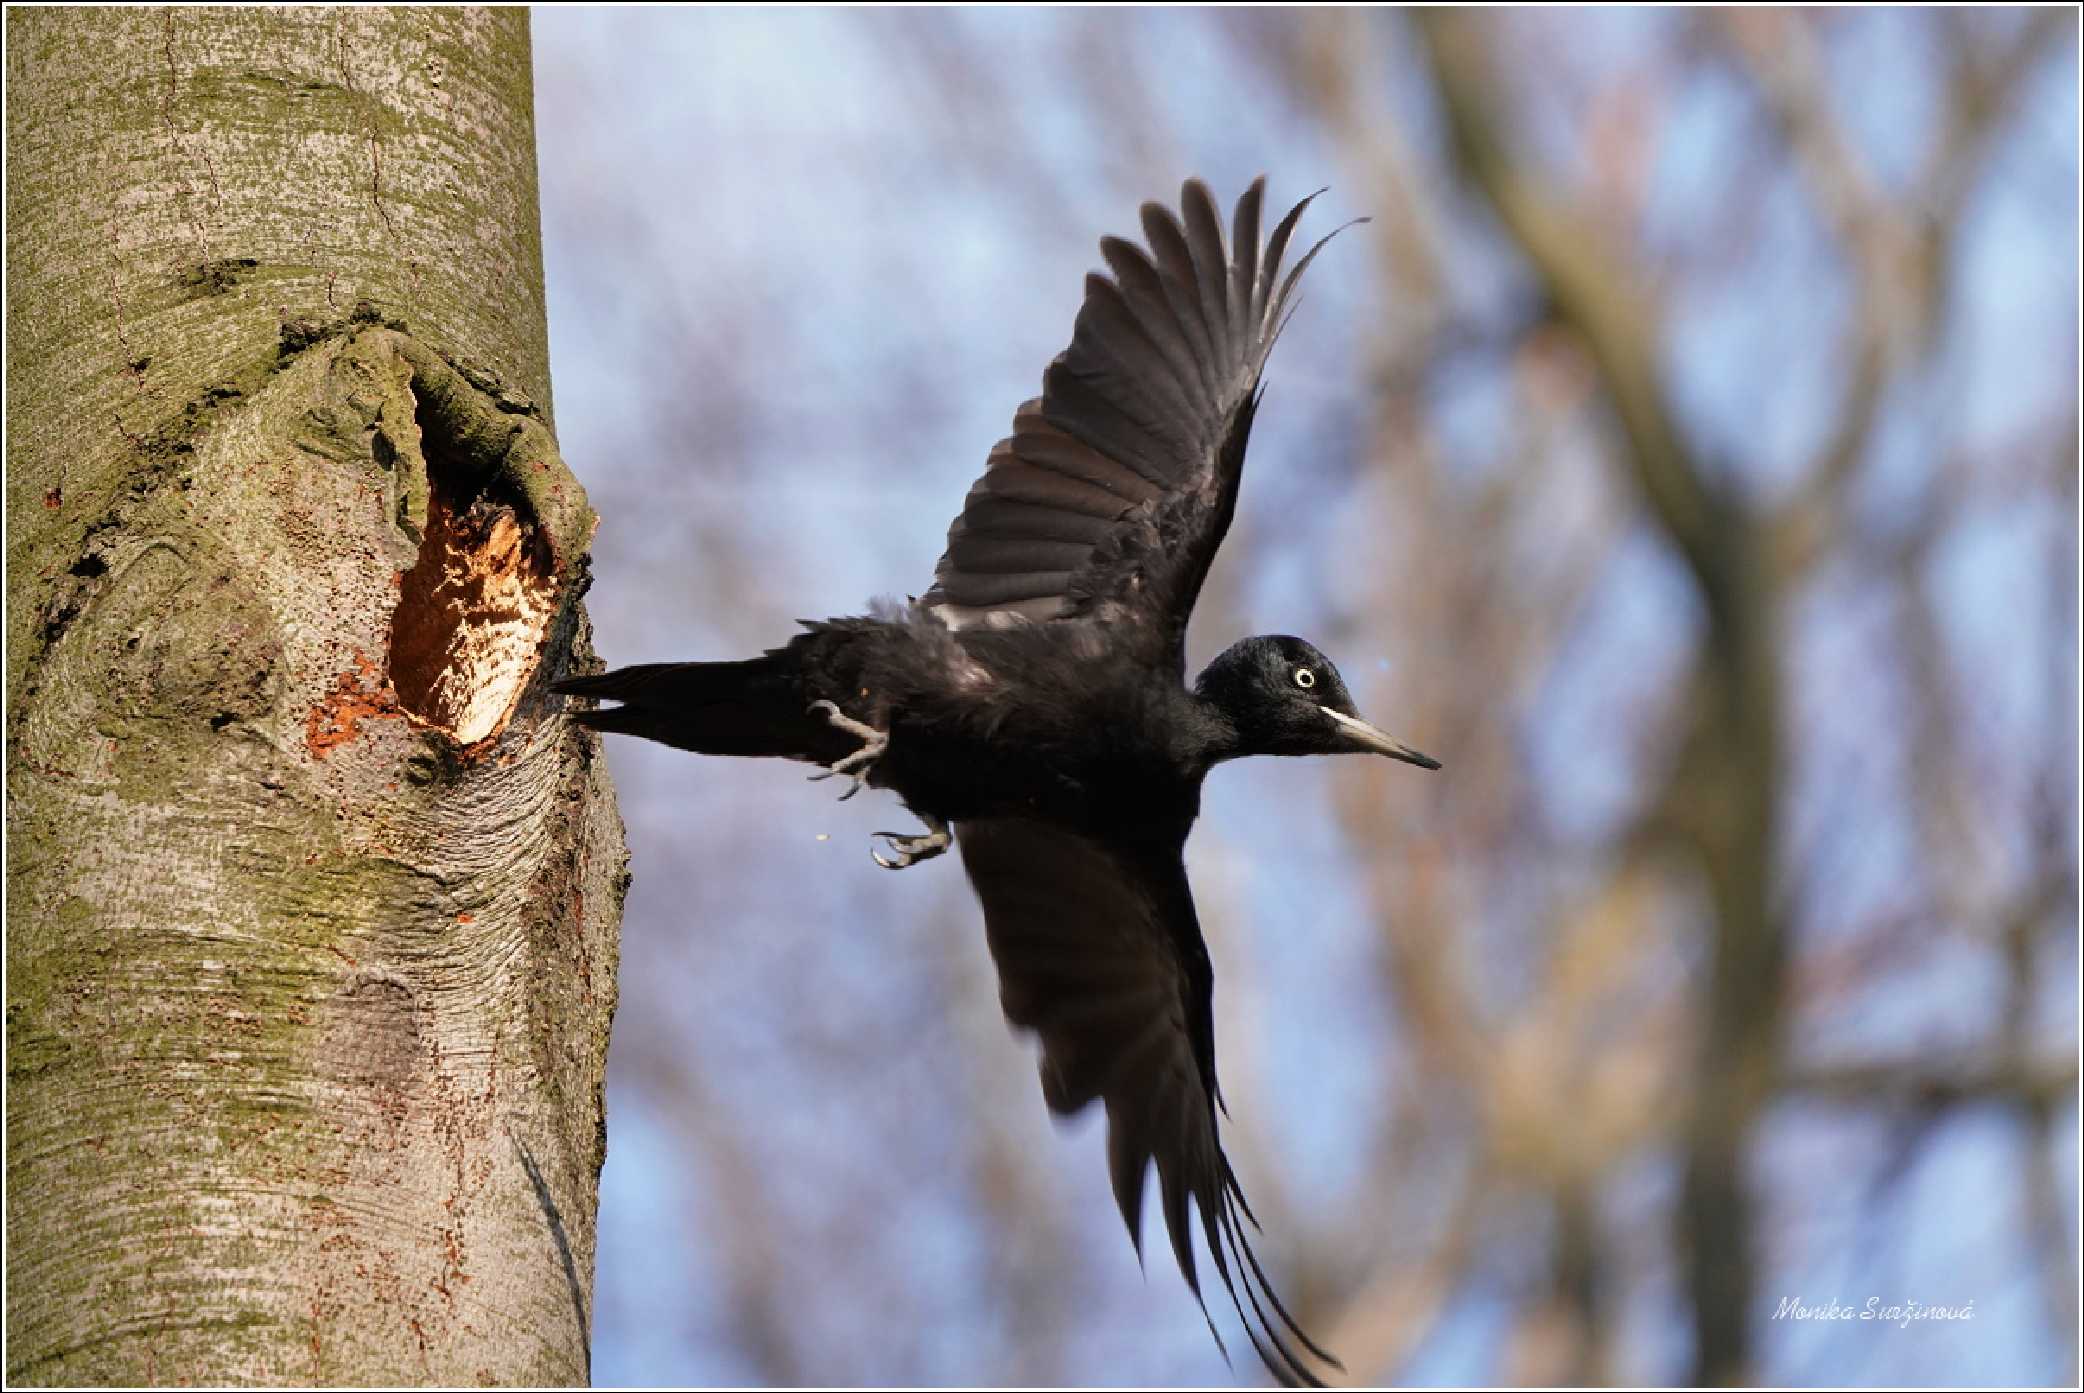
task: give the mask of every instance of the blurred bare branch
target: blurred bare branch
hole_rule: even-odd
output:
[[[1711,964],[1701,990],[1704,1020],[1687,1129],[1685,1183],[1679,1220],[1694,1313],[1696,1382],[1720,1384],[1751,1382],[1749,1334],[1756,1282],[1750,1198],[1743,1176],[1742,1150],[1751,1124],[1770,1096],[1781,1050],[1785,924],[1768,909],[1780,766],[1776,583],[1761,564],[1756,526],[1741,498],[1715,486],[1685,443],[1657,362],[1661,332],[1657,310],[1645,300],[1599,226],[1510,151],[1487,93],[1506,90],[1489,67],[1484,26],[1467,14],[1425,10],[1418,16],[1461,167],[1499,214],[1562,317],[1586,341],[1628,443],[1623,459],[1646,505],[1691,572],[1709,622],[1695,659],[1693,724],[1668,783],[1662,816],[1687,844],[1712,890]]]
[[[1481,188],[1538,274],[1554,310],[1578,332],[1599,368],[1629,444],[1628,458],[1637,486],[1713,602],[1728,583],[1717,540],[1719,508],[1673,417],[1657,362],[1658,310],[1606,245],[1609,240],[1590,217],[1511,154],[1487,93],[1506,90],[1485,57],[1484,24],[1471,16],[1424,9],[1413,16],[1431,58],[1451,136],[1462,170]]]
[[[1211,781],[1195,873],[1217,960],[1219,1040],[1237,1119],[1226,1131],[1300,1311],[1363,1381],[1561,1383],[1900,1380],[1899,1353],[1851,1336],[1817,1350],[1768,1317],[1782,1295],[2002,1280],[2039,1293],[2039,1342],[1993,1347],[1980,1322],[1938,1377],[2075,1381],[2076,1057],[2077,351],[2073,13],[2038,11],[1332,12],[690,13],[700,48],[685,193],[612,171],[633,128],[609,119],[642,43],[567,112],[593,135],[555,234],[592,239],[575,275],[637,327],[618,356],[661,369],[591,451],[604,513],[596,619],[612,652],[620,593],[651,657],[778,641],[800,606],[916,589],[965,482],[1070,325],[1025,322],[1033,304],[1071,305],[1098,236],[1185,176],[1324,180],[1372,225],[1343,239],[1272,365],[1242,511],[1196,616],[1197,643],[1273,628],[1312,635],[1339,658],[1361,707],[1446,763],[1440,775],[1351,765]],[[763,1380],[1174,1382],[1223,1377],[1190,1302],[1129,1262],[1086,1131],[1047,1147],[1027,1051],[1005,1037],[963,887],[863,885],[777,849],[801,804],[744,805],[767,782],[676,762],[628,779],[637,877],[669,880],[662,922],[628,921],[625,1025],[662,1034],[617,1064],[641,1107],[675,1118],[695,1165],[651,1183],[700,1215],[707,1246],[683,1259],[724,1305],[688,1333]],[[2019,1185],[2010,1223],[1934,1209],[1920,1177],[1996,1147]],[[692,841],[726,845],[691,952],[683,871],[645,862],[643,818],[661,860]],[[1978,1256],[1973,1272],[1914,1266],[1928,1229]],[[892,574],[878,548],[919,517],[915,570]],[[764,1031],[757,1083],[726,1047],[736,1030]],[[659,595],[679,597],[705,647],[673,640]],[[1691,1338],[1644,1338],[1644,1312],[1684,1318]],[[559,367],[560,422],[586,420],[586,400]],[[1265,922],[1272,902],[1312,929],[1291,943]],[[1815,1154],[1849,1183],[1812,1194]],[[762,1146],[797,1139],[785,1174]]]

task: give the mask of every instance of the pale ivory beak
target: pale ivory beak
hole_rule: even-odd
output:
[[[1438,761],[1394,739],[1365,721],[1325,707],[1321,709],[1341,727],[1354,749],[1377,753],[1427,769],[1438,769],[1442,767]]]

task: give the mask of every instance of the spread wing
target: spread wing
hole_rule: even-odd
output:
[[[1236,203],[1228,252],[1215,201],[1199,179],[1184,184],[1181,216],[1154,202],[1142,206],[1148,250],[1112,236],[1100,244],[1111,275],[1090,274],[1070,345],[1045,371],[1042,395],[1017,409],[1011,436],[997,443],[954,524],[925,603],[956,629],[1015,617],[1039,620],[1106,612],[1178,651],[1194,601],[1231,519],[1263,366],[1287,315],[1294,285],[1327,236],[1280,279],[1281,262],[1308,197],[1282,219],[1261,251],[1262,178]]]
[[[985,910],[988,941],[1000,975],[1002,1005],[1010,1022],[1040,1035],[1043,1094],[1051,1110],[1069,1116],[1097,1099],[1106,1106],[1112,1188],[1139,1254],[1141,1201],[1148,1167],[1156,1164],[1167,1231],[1184,1278],[1202,1302],[1191,1238],[1190,1199],[1200,1212],[1206,1244],[1260,1359],[1285,1383],[1320,1384],[1288,1338],[1335,1368],[1338,1363],[1299,1329],[1272,1291],[1248,1240],[1245,1223],[1257,1226],[1219,1142],[1211,1002],[1212,976],[1177,845],[1158,853],[1112,850],[1078,833],[1018,818],[963,822],[958,837],[966,869]]]

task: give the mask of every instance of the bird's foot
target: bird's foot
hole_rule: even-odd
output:
[[[868,771],[887,748],[889,741],[888,733],[848,717],[833,701],[821,699],[812,703],[808,709],[812,711],[823,710],[829,723],[836,728],[854,735],[863,741],[861,748],[829,765],[822,771],[808,777],[815,782],[840,774],[848,775],[852,781],[848,789],[839,796],[842,802],[856,795],[866,780]]]
[[[925,833],[906,836],[891,832],[877,832],[871,835],[888,843],[891,854],[888,858],[883,852],[872,848],[872,856],[878,865],[890,870],[900,870],[939,855],[947,850],[952,840],[948,822],[931,815],[920,815],[930,830]]]

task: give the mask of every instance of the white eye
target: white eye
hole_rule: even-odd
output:
[[[1294,679],[1297,685],[1305,690],[1315,687],[1317,679],[1315,675],[1308,667],[1302,667],[1295,670]]]

